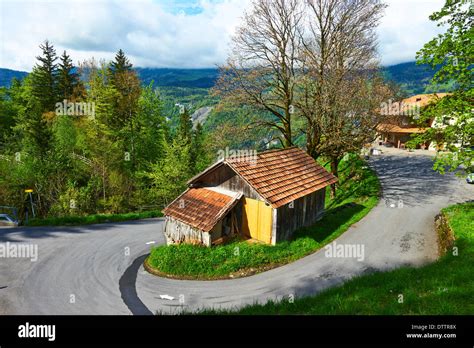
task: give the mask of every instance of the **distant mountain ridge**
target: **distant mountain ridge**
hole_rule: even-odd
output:
[[[216,68],[200,69],[183,69],[161,68],[135,68],[144,84],[147,85],[152,81],[154,81],[154,86],[163,87],[176,87],[209,88],[213,87],[218,77],[218,71]]]
[[[211,88],[215,83],[218,77],[218,72],[217,68],[199,69],[150,68],[135,68],[140,77],[144,85],[148,85],[151,81],[154,81],[154,86],[160,87]],[[418,65],[414,62],[408,62],[385,67],[384,66],[383,71],[386,78],[400,84],[403,90],[408,94],[416,94],[433,92],[430,86],[430,81],[436,71],[425,65]],[[28,73],[14,70],[0,68],[0,86],[9,86],[13,77],[23,79]],[[450,86],[445,86],[436,92],[444,92],[450,90]]]
[[[19,71],[8,69],[0,68],[0,87],[9,87],[13,78],[22,79],[26,76],[28,75],[28,73],[23,71]]]

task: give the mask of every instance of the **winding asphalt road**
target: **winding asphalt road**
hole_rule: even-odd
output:
[[[7,258],[0,259],[0,314],[139,314],[173,314],[182,310],[190,311],[203,308],[237,308],[244,305],[313,294],[362,274],[399,267],[405,265],[419,266],[437,259],[437,248],[433,217],[445,206],[474,199],[474,187],[451,175],[442,176],[432,171],[432,162],[429,156],[396,152],[371,159],[371,164],[380,177],[383,188],[383,199],[367,216],[336,240],[336,244],[356,244],[364,246],[365,256],[362,261],[352,258],[330,258],[325,256],[324,249],[288,265],[246,278],[217,281],[183,281],[159,278],[149,274],[143,268],[142,263],[152,245],[163,244],[163,221],[159,219],[122,223],[77,227],[0,229],[0,242],[37,244],[39,252],[38,260]],[[170,299],[162,299],[160,295],[168,295]]]

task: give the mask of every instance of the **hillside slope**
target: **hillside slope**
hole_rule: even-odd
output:
[[[144,85],[148,85],[152,81],[154,81],[154,86],[159,87],[193,88],[208,89],[214,85],[218,76],[218,70],[214,68],[204,69],[179,69],[157,68],[135,68]],[[425,65],[418,65],[414,62],[408,62],[395,65],[384,67],[383,72],[387,79],[400,84],[404,92],[408,95],[433,92],[430,82],[435,72],[435,71]],[[22,78],[28,74],[25,72],[0,68],[0,87],[5,86],[9,86],[13,77]],[[438,87],[438,92],[444,92],[451,89],[450,85]]]

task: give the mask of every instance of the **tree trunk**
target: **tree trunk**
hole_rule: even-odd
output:
[[[338,169],[339,159],[337,158],[331,158],[331,172],[334,176],[338,177]],[[336,195],[336,183],[332,184],[331,185],[331,198],[334,199]]]
[[[284,129],[285,127],[284,142],[284,147],[287,148],[292,147],[293,145],[292,138],[291,121],[287,121],[289,122],[285,122]],[[291,117],[290,114],[289,117]],[[290,118],[287,119],[290,120]]]

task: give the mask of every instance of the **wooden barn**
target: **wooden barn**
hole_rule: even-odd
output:
[[[255,160],[243,160],[237,157],[226,159],[218,162],[188,181],[188,189],[163,210],[166,220],[164,232],[168,244],[190,243],[208,246],[219,244],[236,235],[273,245],[281,241],[289,239],[297,228],[310,225],[322,217],[324,210],[326,186],[336,182],[337,178],[320,166],[302,150],[295,147],[286,149],[266,151],[256,155]]]

